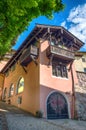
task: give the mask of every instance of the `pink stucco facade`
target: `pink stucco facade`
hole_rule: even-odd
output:
[[[73,83],[72,79],[71,70],[68,70],[68,78],[64,78],[58,77],[52,75],[52,64],[48,58],[46,56],[46,50],[49,45],[49,42],[48,41],[42,42],[41,40],[40,44],[41,42],[40,47],[40,108],[44,113],[44,117],[47,117],[47,110],[46,112],[47,106],[47,99],[50,94],[54,92],[58,92],[62,94],[66,99],[68,104],[68,108],[69,118],[73,118],[74,116],[74,104],[73,89]],[[74,64],[72,64],[72,68],[74,81],[74,84],[77,84],[78,82],[74,66]],[[70,62],[67,67],[68,69],[70,66]]]

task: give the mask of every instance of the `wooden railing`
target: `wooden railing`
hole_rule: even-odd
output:
[[[49,58],[52,54],[55,56],[64,58],[69,59],[74,59],[74,52],[67,49],[66,49],[56,46],[51,45],[47,48],[46,53]]]
[[[20,62],[23,66],[23,64],[28,64],[31,60],[31,56],[37,57],[38,55],[38,48],[35,46],[31,45],[30,47],[25,50],[24,51],[21,56],[20,58]]]

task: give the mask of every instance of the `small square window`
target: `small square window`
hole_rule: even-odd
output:
[[[66,65],[58,63],[52,62],[52,73],[54,76],[59,77],[68,78],[67,70]]]
[[[15,63],[11,68],[11,71],[14,71],[16,66],[15,67]]]
[[[7,77],[9,76],[9,72],[8,70],[5,74],[6,78]]]
[[[86,73],[86,68],[84,68],[84,72]]]
[[[82,58],[82,62],[86,62],[86,59],[84,58]]]

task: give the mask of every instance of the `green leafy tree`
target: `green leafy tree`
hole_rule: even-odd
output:
[[[47,18],[52,18],[52,14],[56,12],[58,12],[64,9],[64,6],[61,0],[0,0],[0,56],[2,57],[7,51],[11,49],[11,48],[15,43],[15,42],[17,39],[19,35],[20,34],[24,31],[32,20],[37,17],[43,15],[49,17]]]

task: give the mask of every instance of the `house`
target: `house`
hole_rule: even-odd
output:
[[[6,65],[9,60],[14,54],[16,51],[12,49],[13,50],[9,50],[11,51],[7,53],[2,57],[4,58],[1,58],[0,63],[0,72],[2,70],[5,65]],[[2,92],[3,88],[4,84],[3,86],[4,80],[4,74],[0,73],[0,101],[2,98]]]
[[[64,28],[60,26],[55,26],[43,25],[37,24],[36,26],[17,51],[1,71],[1,73],[5,75],[4,82],[2,99],[8,103],[14,105],[35,115],[36,115],[37,112],[42,112],[44,118],[53,119],[55,119],[74,118],[76,109],[75,104],[75,96],[74,89],[75,85],[78,85],[78,80],[76,72],[74,65],[75,53],[77,51],[83,46],[83,42],[79,40],[79,39],[69,32]]]
[[[0,59],[0,72],[2,70],[5,65],[6,65],[10,58],[14,55],[16,51],[12,49],[13,50],[11,50],[4,55],[3,58]]]
[[[78,118],[83,119],[81,120],[86,120],[86,52],[77,52],[75,55],[75,62],[74,60],[75,64],[75,69],[77,74],[78,82],[79,84],[75,86],[75,92],[76,102],[76,106]]]

